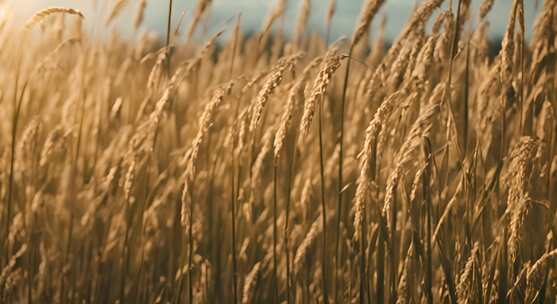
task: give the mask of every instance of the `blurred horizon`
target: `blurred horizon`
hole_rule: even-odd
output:
[[[73,0],[25,0],[30,1],[28,5],[23,5],[15,3],[10,6],[11,1],[7,0],[5,5],[14,12],[17,17],[26,20],[36,12],[45,8],[56,6],[76,8],[82,10],[86,17],[85,21],[87,27],[101,33],[107,33],[114,29],[126,37],[131,37],[133,32],[133,21],[139,1],[127,1],[125,8],[114,23],[108,27],[105,26],[106,17],[116,0],[85,0],[77,2]],[[200,39],[225,27],[230,29],[233,25],[235,16],[240,12],[242,16],[242,31],[247,32],[252,32],[260,30],[265,19],[278,0],[213,0],[196,33],[196,37]],[[395,38],[412,13],[413,8],[424,0],[387,0],[379,15],[386,17],[385,38],[391,40]],[[332,22],[331,39],[350,35],[358,19],[363,0],[346,0],[337,2],[336,12]],[[168,11],[168,2],[161,0],[148,0],[144,22],[140,30],[156,33],[160,36],[165,31]],[[512,2],[507,0],[496,0],[493,8],[488,17],[491,26],[489,36],[495,39],[501,36],[505,29]],[[324,22],[328,0],[311,0],[311,13],[306,32],[323,34],[325,30]],[[181,16],[185,11],[184,20],[181,28],[182,32],[186,31],[197,1],[189,0],[174,0],[173,11],[173,28],[177,23]],[[277,21],[275,29],[283,23],[286,34],[290,34],[296,22],[299,9],[303,0],[288,0],[288,6],[283,21]],[[527,31],[529,37],[536,15],[537,9],[543,5],[543,0],[533,0],[526,5],[525,12]],[[475,20],[482,0],[472,0],[472,19]],[[373,34],[382,18],[375,18],[372,28]],[[458,1],[453,1],[454,6]]]

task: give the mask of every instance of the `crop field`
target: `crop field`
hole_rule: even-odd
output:
[[[193,11],[172,19],[173,0],[109,0],[100,19],[71,7],[48,7],[24,21],[4,13],[0,18],[0,303],[362,303],[557,303],[557,0],[539,1],[534,20],[525,20],[525,6],[534,6],[534,0],[420,0],[397,37],[386,38],[383,5],[390,0],[363,0],[360,16],[353,16],[354,28],[350,36],[334,39],[335,0],[275,0],[261,27],[250,33],[242,30],[242,14],[235,14],[217,30],[206,31],[205,19],[215,4],[208,0],[198,0]],[[169,17],[159,38],[149,35],[142,26],[147,6],[163,6]],[[315,5],[327,6],[323,34],[312,31],[308,23]],[[504,14],[508,21],[500,41],[490,36],[490,14]],[[129,22],[136,31],[125,38],[108,30],[113,22]],[[512,1],[511,10],[502,12],[492,9],[495,1]],[[285,16],[286,5],[299,8],[294,19]],[[284,23],[292,24],[292,32],[284,32]]]

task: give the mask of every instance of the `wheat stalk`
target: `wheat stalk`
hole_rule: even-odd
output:
[[[57,14],[68,14],[77,16],[82,19],[84,18],[84,14],[79,10],[71,8],[57,7],[50,7],[35,13],[25,24],[25,29],[31,29],[37,24],[43,21],[46,17]]]
[[[115,0],[109,15],[108,16],[105,23],[107,26],[111,24],[122,12],[125,8],[125,7],[128,3],[128,0]]]
[[[308,134],[310,126],[314,116],[317,103],[324,97],[328,86],[335,72],[340,66],[343,59],[347,58],[347,56],[342,54],[338,54],[334,47],[326,56],[322,64],[319,72],[313,83],[310,95],[305,102],[300,128],[300,134],[302,137]]]
[[[146,8],[147,8],[147,0],[140,0],[138,6],[136,14],[134,18],[134,27],[136,30],[140,28],[144,20]]]

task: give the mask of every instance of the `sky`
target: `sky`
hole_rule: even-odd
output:
[[[238,13],[242,13],[242,26],[244,30],[256,30],[260,29],[269,11],[278,0],[213,0],[209,15],[204,21],[198,36],[205,36],[221,29],[233,22],[228,21]],[[82,10],[86,17],[86,23],[88,27],[96,26],[98,31],[109,31],[104,24],[107,12],[116,0],[4,0],[5,4],[20,17],[25,20],[35,12],[48,7],[57,6],[76,8]],[[411,14],[413,7],[422,0],[387,0],[380,13],[387,18],[386,33],[387,39],[393,39],[400,31]],[[332,36],[337,37],[344,35],[349,36],[357,21],[363,0],[337,0],[337,8],[333,21]],[[168,5],[166,0],[148,0],[148,4],[143,29],[157,33],[164,32],[166,21]],[[490,36],[499,37],[505,29],[512,4],[512,0],[495,0],[495,4],[489,16],[491,27]],[[311,0],[312,8],[308,31],[324,33],[324,17],[326,12],[328,0]],[[133,19],[139,0],[128,0],[127,10],[119,18],[112,27],[124,35],[131,33]],[[195,8],[196,0],[174,0],[174,10],[173,19],[175,23],[185,10],[185,26]],[[527,32],[530,32],[536,15],[536,6],[541,7],[543,0],[527,0],[525,10]],[[294,26],[302,0],[288,0],[288,7],[285,24],[288,30]],[[475,17],[477,14],[477,9],[483,0],[472,0]]]

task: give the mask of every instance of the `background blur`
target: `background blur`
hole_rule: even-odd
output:
[[[222,28],[229,19],[238,13],[242,13],[242,23],[244,31],[256,31],[260,29],[270,9],[276,4],[277,0],[213,0],[210,12],[198,31],[198,37]],[[109,32],[104,26],[106,15],[116,0],[4,0],[4,5],[18,16],[25,20],[36,11],[51,6],[61,6],[81,9],[85,13],[87,26],[97,26],[97,30]],[[413,8],[420,0],[387,0],[382,12],[387,18],[386,35],[388,39],[394,38],[408,18]],[[333,23],[332,35],[336,37],[350,34],[359,14],[363,0],[337,0],[337,8]],[[145,18],[144,29],[160,33],[164,31],[168,4],[166,0],[148,0],[148,7]],[[491,22],[491,37],[497,39],[504,30],[513,0],[496,0],[494,8],[488,17]],[[324,17],[326,12],[328,0],[312,0],[312,6],[309,32],[324,32]],[[139,0],[127,0],[126,13],[120,15],[117,22],[113,26],[125,36],[132,32],[133,17],[138,6]],[[174,0],[174,23],[178,20],[182,12],[186,12],[184,26],[187,26],[197,1],[193,0]],[[287,22],[283,22],[288,33],[295,23],[302,0],[288,0]],[[529,33],[535,17],[536,7],[543,6],[543,0],[525,0],[528,31]],[[483,0],[473,0],[474,11],[473,18],[477,16],[477,9]]]

